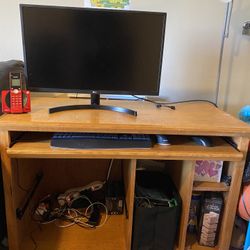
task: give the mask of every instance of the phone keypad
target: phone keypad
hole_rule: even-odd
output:
[[[15,89],[15,90],[12,91],[11,96],[11,108],[14,109],[18,110],[20,109],[21,111],[22,107],[22,95],[20,91],[20,90]]]

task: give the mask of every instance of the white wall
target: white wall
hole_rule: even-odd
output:
[[[235,1],[230,29],[230,35],[225,44],[225,53],[223,59],[223,63],[221,83],[220,98],[220,107],[229,112],[233,114],[237,114],[242,106],[246,105],[250,105],[250,36],[246,36],[242,35],[242,26],[245,21],[250,20],[250,0],[238,0]]]
[[[191,0],[187,1],[179,0],[172,1],[160,0],[155,1],[135,0],[134,5],[147,10],[167,11],[168,17],[166,31],[166,36],[161,89],[161,95],[166,97],[171,100],[194,99],[205,99],[214,100],[214,94],[216,74],[216,69],[219,51],[220,36],[223,22],[225,5],[217,0]]]
[[[168,16],[167,20],[164,58],[163,63],[160,95],[168,100],[201,99],[215,100],[215,94],[218,62],[221,38],[224,23],[224,19],[226,4],[218,0],[131,0],[131,9],[158,11],[162,11],[167,12]],[[250,73],[249,69],[250,65],[250,39],[241,35],[243,22],[250,19],[250,4],[249,0],[235,0],[229,38],[225,44],[225,51],[223,59],[223,65],[219,101],[221,107],[234,114],[245,104],[250,104]],[[0,61],[11,59],[23,59],[22,53],[21,32],[18,3],[28,3],[54,5],[83,6],[83,0],[10,0],[0,0]]]

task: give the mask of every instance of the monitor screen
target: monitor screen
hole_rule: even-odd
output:
[[[28,89],[35,91],[80,92],[88,93],[95,91],[102,93],[155,95],[159,94],[161,68],[166,17],[166,13],[137,11],[99,9],[30,5],[20,5],[25,65]]]

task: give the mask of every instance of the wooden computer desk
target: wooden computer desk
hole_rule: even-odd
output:
[[[229,249],[231,235],[235,216],[250,133],[250,127],[244,123],[218,109],[211,104],[201,102],[180,104],[176,105],[176,110],[171,110],[167,108],[157,108],[154,104],[141,101],[119,101],[103,100],[103,104],[126,107],[138,111],[137,117],[110,111],[87,110],[67,111],[52,114],[48,114],[48,108],[56,106],[88,103],[89,100],[78,99],[37,97],[32,99],[32,112],[27,114],[3,114],[0,119],[0,137],[3,177],[5,195],[8,231],[10,250],[26,250],[33,249],[37,246],[39,250],[57,250],[101,249],[105,250],[130,249],[132,230],[134,191],[137,161],[141,159],[164,160],[168,170],[178,189],[183,202],[178,241],[176,245],[178,249],[184,249],[186,245],[191,249],[206,249],[190,239],[187,233],[188,217],[192,191],[214,191],[223,192],[225,199],[225,203],[218,244],[215,249]],[[116,159],[117,169],[122,161],[124,171],[123,175],[126,193],[127,216],[112,216],[103,227],[95,230],[87,230],[74,226],[70,228],[62,229],[51,224],[38,227],[31,219],[30,213],[37,201],[47,193],[63,191],[67,188],[84,185],[90,181],[104,179],[109,159]],[[188,140],[165,147],[156,145],[150,149],[78,150],[55,149],[50,147],[49,140],[51,133],[57,131],[80,132],[131,133],[181,135],[201,135],[214,136],[214,146],[210,148],[196,145]],[[198,159],[222,160],[226,162],[224,170],[227,174],[232,176],[231,186],[227,186],[222,183],[194,183],[194,162]],[[22,220],[16,219],[16,210],[24,201],[37,173],[42,170],[44,174],[44,178],[36,191]],[[237,144],[238,151],[223,140],[222,136],[232,137]],[[16,140],[24,131],[28,140]],[[119,176],[119,171],[115,170],[114,176]]]

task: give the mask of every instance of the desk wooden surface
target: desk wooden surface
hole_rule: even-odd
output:
[[[52,114],[47,113],[49,108],[58,106],[80,104],[89,104],[90,100],[82,99],[76,99],[52,97],[51,98],[39,97],[33,97],[31,101],[32,109],[32,113],[22,114],[5,114],[0,117],[0,130],[17,131],[69,131],[102,132],[139,133],[160,134],[158,133],[171,134],[215,135],[224,136],[250,136],[250,126],[213,106],[212,104],[203,102],[188,103],[176,105],[176,110],[172,110],[167,108],[157,108],[154,104],[142,101],[126,101],[100,100],[103,105],[119,106],[132,109],[138,111],[138,116],[134,117],[128,114],[101,110],[87,110],[65,111]]]
[[[102,238],[93,249],[98,249],[107,243],[107,249],[117,249],[117,244],[123,249],[130,249],[132,231],[133,205],[137,159],[177,160],[178,165],[168,168],[181,196],[183,203],[179,234],[178,249],[184,250],[187,245],[194,249],[200,249],[195,242],[193,247],[186,237],[192,191],[221,191],[225,193],[225,200],[226,204],[223,213],[218,247],[212,249],[227,250],[229,246],[241,183],[250,134],[250,126],[220,110],[209,103],[201,102],[177,104],[175,110],[164,108],[157,108],[154,104],[141,101],[123,101],[101,100],[102,104],[122,107],[132,109],[138,112],[137,117],[122,113],[100,110],[87,110],[65,111],[52,114],[47,113],[49,108],[66,105],[89,104],[91,100],[54,97],[33,97],[31,101],[32,112],[25,114],[5,114],[0,117],[0,142],[8,231],[9,245],[11,250],[32,249],[33,245],[29,246],[23,245],[30,242],[25,238],[30,224],[27,213],[24,221],[16,220],[16,209],[24,198],[26,194],[19,188],[20,175],[31,183],[38,170],[42,169],[46,172],[47,184],[43,185],[40,192],[51,191],[49,187],[56,188],[63,183],[61,177],[65,176],[65,188],[69,183],[65,170],[72,172],[71,162],[79,167],[79,174],[75,174],[71,184],[83,180],[93,180],[92,173],[97,174],[102,173],[103,165],[99,166],[100,160],[113,159],[123,159],[124,166],[124,181],[126,188],[126,198],[129,216],[123,220],[111,220],[109,229],[101,231]],[[13,137],[20,134],[15,131],[40,132],[52,132],[56,131],[81,132],[137,133],[154,134],[185,135],[211,135],[215,141],[214,147],[208,148],[188,143],[175,144],[164,148],[157,145],[150,149],[142,150],[138,149],[102,150],[79,150],[51,149],[46,133],[26,133],[30,139],[32,135],[45,137],[41,140],[32,141],[24,141],[20,140],[11,147]],[[226,169],[228,174],[232,176],[232,181],[230,187],[219,184],[212,185],[207,183],[200,184],[194,183],[194,162],[198,159],[208,159],[229,161]],[[54,249],[79,249],[83,245],[92,246],[93,238],[89,238],[87,233],[77,241],[70,236],[79,233],[78,229],[71,231],[63,230],[59,232],[51,227],[50,231],[38,232],[36,239],[39,244],[39,249],[45,249],[49,246]],[[237,143],[238,151],[216,136],[231,136]],[[83,166],[88,166],[85,161],[90,159],[91,167],[98,166],[98,171],[89,171],[87,176]],[[121,224],[124,229],[115,232],[120,241],[114,242],[109,241],[114,234],[114,228]],[[54,178],[59,172],[56,166],[60,167],[61,178]],[[67,243],[61,240],[63,235],[68,239]],[[90,234],[95,238],[101,234]],[[21,171],[19,176],[19,166]]]

